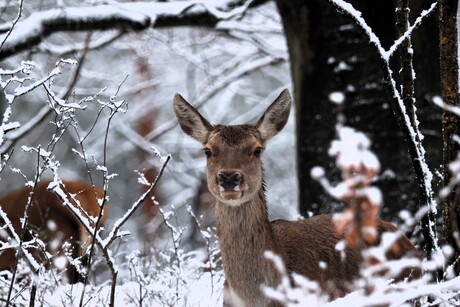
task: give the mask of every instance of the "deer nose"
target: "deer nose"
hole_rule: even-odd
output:
[[[235,191],[235,189],[241,182],[242,177],[239,171],[220,171],[217,176],[218,178],[218,183],[221,188],[225,191]]]

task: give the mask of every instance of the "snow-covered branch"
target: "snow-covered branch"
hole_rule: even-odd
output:
[[[151,2],[132,2],[100,5],[89,7],[74,7],[54,9],[33,13],[28,17],[17,22],[14,30],[0,35],[0,41],[5,41],[0,51],[0,60],[38,44],[46,37],[60,31],[80,31],[103,30],[140,31],[150,27],[168,27],[188,25],[215,26],[219,20],[226,20],[242,15],[252,5],[254,1],[239,1],[231,0],[223,2],[217,2],[209,0],[193,1]],[[0,28],[7,28],[4,24]],[[263,1],[257,1],[258,5]]]
[[[30,244],[27,242],[23,242],[20,244],[21,240],[20,236],[16,232],[13,227],[11,222],[6,214],[0,206],[0,221],[3,221],[8,233],[13,239],[17,245],[14,245],[10,243],[4,243],[0,242],[0,250],[15,248],[21,248],[21,251],[28,263],[35,272],[39,272],[40,266],[35,259],[29,252],[27,248]]]

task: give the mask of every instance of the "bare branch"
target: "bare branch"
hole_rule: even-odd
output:
[[[4,35],[0,45],[0,52],[3,47],[6,41],[11,34],[14,28],[19,21],[19,20],[22,16],[23,2],[23,0],[20,0],[18,12],[17,16],[14,21],[13,21],[11,26],[8,30],[6,34]]]

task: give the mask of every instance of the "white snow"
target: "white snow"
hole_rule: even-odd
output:
[[[325,171],[322,167],[316,166],[311,169],[311,175],[313,179],[319,179],[325,175]]]
[[[66,266],[68,263],[67,258],[65,256],[61,255],[61,256],[54,257],[52,260],[53,264],[56,268],[60,270],[64,270]]]
[[[331,92],[328,97],[330,101],[338,105],[343,103],[345,99],[345,96],[343,92],[335,91],[337,92]]]
[[[373,153],[369,151],[370,141],[362,132],[358,132],[350,127],[338,127],[338,135],[339,139],[332,142],[329,151],[328,150],[329,155],[337,157],[337,165],[343,169],[350,167],[354,167],[356,168],[362,165],[366,167],[371,168],[377,171],[380,169],[380,164],[377,158]]]

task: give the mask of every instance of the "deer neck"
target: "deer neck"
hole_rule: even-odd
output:
[[[265,299],[260,290],[260,285],[265,284],[273,287],[279,283],[279,275],[273,264],[264,257],[264,252],[270,250],[276,253],[279,251],[274,240],[267,213],[267,207],[263,189],[262,187],[253,199],[237,207],[224,204],[216,201],[215,211],[216,217],[216,223],[224,270],[227,281],[231,289],[243,300],[256,306]]]

